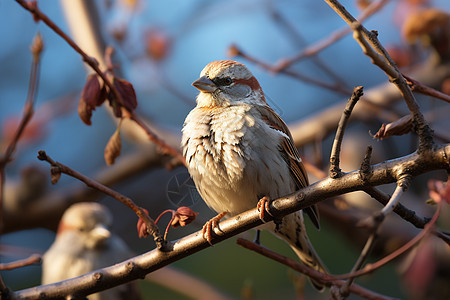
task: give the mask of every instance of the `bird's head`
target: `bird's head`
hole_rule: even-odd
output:
[[[79,237],[79,242],[84,244],[85,247],[91,249],[101,247],[105,245],[111,236],[111,233],[109,229],[112,223],[112,215],[106,207],[98,203],[93,202],[91,203],[84,202],[86,203],[78,203],[73,205],[65,211],[58,228],[57,236],[61,236],[66,233],[74,234]]]
[[[257,80],[247,68],[242,64],[228,59],[223,61],[214,61],[208,64],[202,71],[199,78],[192,85],[201,91],[197,98],[197,105],[200,107],[223,107],[242,104],[249,104],[264,105],[266,104],[263,92]]]

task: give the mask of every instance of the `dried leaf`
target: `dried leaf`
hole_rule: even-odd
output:
[[[137,106],[137,100],[135,91],[132,84],[129,82],[123,79],[119,78],[114,78],[113,83],[119,94],[121,95],[122,99],[116,99],[117,101],[116,105],[123,107],[130,112],[133,112],[134,110]],[[112,103],[117,115],[117,110],[116,106]]]
[[[193,221],[194,221],[196,217],[198,214],[188,207],[183,206],[178,208],[174,216],[172,221],[171,226],[175,228],[179,226],[183,227],[189,224]]]
[[[389,46],[388,45],[387,50],[389,54],[399,68],[400,68],[411,65],[411,64],[413,60],[413,54],[408,48],[400,46]]]
[[[52,184],[56,184],[59,180],[61,176],[61,169],[57,166],[52,166],[50,170],[51,174],[51,182]]]
[[[93,74],[88,76],[87,80],[83,88],[80,99],[78,109],[78,113],[82,121],[87,125],[91,125],[91,121],[92,113],[96,106],[100,106],[104,101],[106,97],[106,91],[104,87],[101,87],[98,78],[96,74]]]
[[[144,221],[140,218],[139,219],[137,223],[137,229],[139,238],[145,238],[149,236],[148,229],[147,231],[147,226]],[[148,212],[146,209],[142,208],[142,209],[148,216]]]
[[[409,16],[403,25],[402,30],[402,35],[406,40],[410,42],[414,42],[418,37],[423,35],[427,35],[434,31],[439,30],[444,30],[450,23],[450,14],[440,10],[436,9],[424,9],[420,11]]]
[[[109,140],[105,148],[104,153],[104,157],[107,165],[111,165],[114,164],[115,160],[119,155],[120,157],[121,147],[121,139],[119,130],[116,130]]]
[[[383,123],[381,127],[378,131],[373,137],[381,140],[395,135],[398,136],[403,135],[411,131],[412,127],[412,115],[408,115],[401,118],[394,122],[387,124]]]
[[[163,59],[168,55],[170,48],[171,42],[169,37],[164,33],[160,30],[152,29],[147,33],[146,38],[146,49],[148,56],[155,60],[159,61]]]
[[[357,0],[356,3],[358,9],[362,11],[363,10],[367,8],[372,2],[371,0]]]
[[[111,33],[114,38],[115,39],[120,43],[124,41],[127,35],[127,27],[124,25],[119,25],[111,30]]]
[[[228,56],[232,58],[240,55],[240,52],[238,48],[235,44],[233,44],[228,48],[227,55]]]
[[[428,181],[429,195],[434,203],[438,203],[442,201],[446,201],[448,205],[449,203],[450,205],[450,177],[445,185],[444,182],[437,180],[432,179]]]
[[[96,74],[92,74],[88,76],[88,77],[84,87],[83,88],[81,95],[81,99],[86,102],[87,105],[92,107],[94,110],[96,106],[100,106],[103,102],[105,100],[102,96],[102,91],[99,80],[98,79],[98,75]]]
[[[86,103],[81,97],[79,102],[78,109],[78,113],[81,119],[85,124],[90,126],[92,123],[91,124],[92,111],[93,109],[89,106]]]

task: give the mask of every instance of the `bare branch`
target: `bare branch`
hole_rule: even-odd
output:
[[[419,152],[429,150],[433,144],[432,132],[425,120],[423,116],[412,92],[401,73],[385,49],[379,42],[377,36],[377,32],[373,31],[369,31],[359,22],[336,0],[326,0],[324,1],[339,14],[343,20],[347,22],[354,30],[354,37],[360,45],[366,55],[368,55],[372,60],[372,62],[385,72],[388,76],[391,82],[395,84],[400,91],[417,125],[417,131],[419,138]]]
[[[354,88],[352,96],[349,99],[340,119],[336,134],[333,145],[330,157],[330,178],[338,178],[341,174],[341,170],[339,166],[339,159],[341,146],[344,135],[344,132],[352,111],[357,102],[363,94],[363,87],[359,86]]]
[[[60,163],[53,160],[43,151],[39,151],[38,159],[45,161],[51,164],[52,168],[52,178],[57,172],[66,174],[79,180],[86,184],[86,185],[104,193],[114,198],[133,210],[139,218],[143,220],[147,226],[147,230],[149,234],[153,235],[155,241],[159,249],[163,246],[163,240],[159,232],[159,228],[158,228],[153,220],[144,212],[142,208],[138,206],[129,198],[99,183],[83,175]]]
[[[262,255],[274,260],[291,268],[309,277],[314,278],[327,283],[328,286],[335,286],[342,287],[345,283],[344,281],[338,280],[333,279],[333,276],[319,272],[297,261],[279,254],[264,247],[255,243],[239,238],[237,241],[238,245],[250,250],[254,251]],[[354,294],[362,297],[366,299],[377,299],[382,300],[393,299],[393,298],[382,295],[376,293],[366,289],[356,284],[351,284],[349,287],[349,291]]]
[[[403,73],[403,77],[407,80],[408,85],[411,87],[412,91],[426,95],[428,95],[434,97],[434,98],[442,100],[448,103],[450,103],[450,96],[430,87],[429,87],[410,77],[404,74]]]
[[[335,278],[342,279],[358,277],[367,274],[371,273],[377,269],[391,261],[404,253],[409,250],[420,241],[428,234],[432,231],[435,224],[440,214],[441,209],[444,202],[442,201],[438,203],[437,209],[432,218],[430,222],[426,224],[424,229],[410,241],[395,251],[382,259],[376,262],[371,264],[367,264],[364,268],[358,271],[347,274],[340,275],[334,276]]]
[[[32,13],[35,20],[40,20],[43,22],[57,34],[63,38],[75,51],[81,55],[83,59],[95,72],[103,81],[106,86],[110,89],[120,104],[121,103],[125,103],[121,94],[113,83],[108,78],[106,73],[102,72],[96,59],[88,55],[66,34],[51,20],[43,13],[39,9],[36,1],[32,1],[30,2],[22,0],[16,0],[21,6]],[[140,120],[134,112],[130,112],[131,116],[128,116],[139,125],[146,133],[150,141],[157,143],[157,145],[161,147],[168,153],[178,158],[181,163],[184,163],[184,158],[171,146],[160,139],[157,135],[152,132],[148,126]]]
[[[344,87],[339,84],[329,84],[302,74],[296,71],[283,69],[279,71],[280,73],[291,77],[304,82],[316,85],[316,86],[324,88],[334,92],[337,92],[346,95],[350,95],[352,91]],[[252,56],[245,52],[236,45],[231,45],[228,51],[228,54],[233,57],[238,56],[242,57],[251,62],[271,72],[277,72],[277,70],[273,67],[267,63],[260,60]]]
[[[0,233],[2,233],[4,220],[3,215],[3,204],[5,177],[5,170],[6,166],[12,159],[13,153],[14,155],[18,143],[25,129],[31,120],[34,114],[34,106],[37,93],[40,72],[39,69],[40,55],[43,49],[43,43],[41,35],[38,33],[35,37],[30,48],[33,58],[31,68],[29,83],[28,93],[24,108],[24,110],[22,118],[15,134],[8,145],[4,154],[0,156]],[[0,295],[6,293],[8,289],[4,283],[0,274]]]
[[[350,273],[354,273],[360,269],[364,262],[368,257],[373,247],[377,237],[377,232],[385,218],[388,213],[392,211],[394,207],[398,204],[401,196],[406,190],[410,180],[406,179],[401,179],[398,183],[396,188],[390,200],[386,205],[381,211],[374,214],[369,222],[370,222],[371,226],[371,233],[364,246],[361,252]],[[349,294],[349,288],[353,282],[355,278],[353,277],[347,279],[344,285],[341,286],[339,292],[342,297],[346,298]],[[368,223],[367,221],[363,220],[362,223]]]
[[[352,28],[345,27],[335,31],[325,38],[321,40],[315,44],[304,49],[299,53],[295,55],[291,58],[286,59],[282,59],[274,65],[274,70],[279,72],[290,66],[295,63],[305,58],[309,57],[314,56],[337,41],[344,37],[352,31]],[[359,21],[362,22],[377,12],[385,6],[391,0],[379,0],[377,1],[372,1],[362,12],[358,18]]]
[[[0,266],[0,270],[4,271],[7,270],[11,270],[26,266],[42,262],[41,261],[41,255],[37,254],[34,254],[29,257],[25,259],[20,260],[8,263],[1,263]]]
[[[437,146],[433,149],[422,154],[416,153],[403,157],[384,162],[374,166],[372,176],[365,181],[360,180],[360,171],[350,172],[337,179],[327,178],[302,189],[291,195],[274,200],[270,205],[270,211],[275,218],[279,218],[290,213],[306,208],[330,197],[353,191],[364,189],[368,185],[377,185],[395,182],[406,173],[413,177],[435,169],[450,169],[450,144],[442,146]],[[49,299],[60,298],[71,294],[76,290],[78,295],[86,295],[140,278],[149,273],[173,262],[211,246],[203,237],[202,231],[198,231],[175,242],[160,250],[156,249],[116,265],[89,273],[76,278],[49,285],[36,287],[16,292],[14,296],[18,299],[38,299],[43,293]],[[212,240],[214,244],[262,224],[259,211],[255,208],[224,221],[220,223],[221,231],[212,236]]]

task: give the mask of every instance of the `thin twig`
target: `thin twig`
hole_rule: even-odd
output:
[[[339,279],[345,279],[358,277],[367,274],[371,273],[376,270],[403,254],[412,248],[428,234],[433,231],[434,224],[435,224],[440,214],[444,201],[438,203],[436,211],[431,220],[428,224],[426,224],[423,230],[407,243],[395,251],[383,258],[372,264],[368,264],[362,269],[358,271],[347,274],[339,275],[334,275],[334,278]]]
[[[81,297],[93,293],[97,292],[140,278],[153,271],[211,246],[204,238],[201,230],[169,244],[164,251],[156,249],[118,264],[64,281],[64,284],[58,283],[26,289],[21,291],[14,292],[14,296],[18,299],[38,299],[44,292],[48,299],[64,298],[75,293]],[[372,176],[365,182],[361,181],[359,171],[348,172],[340,178],[334,179],[327,178],[304,188],[288,196],[273,200],[270,206],[271,213],[278,218],[298,210],[303,209],[331,197],[350,192],[363,189],[367,185],[378,185],[396,182],[396,170],[407,165],[409,173],[412,177],[437,169],[445,169],[449,167],[450,145],[436,145],[436,147],[424,155],[415,153],[399,158],[390,160],[373,166]],[[262,225],[259,211],[255,208],[228,219],[220,223],[221,231],[214,235],[212,240],[214,244],[229,238],[256,226]],[[101,278],[100,282],[95,278]]]
[[[422,94],[430,96],[440,100],[442,100],[448,103],[450,103],[450,96],[430,87],[423,84],[419,82],[404,74],[403,73],[403,77],[407,80],[407,84],[411,87],[412,91]]]
[[[345,129],[354,107],[357,102],[363,94],[363,86],[359,86],[354,88],[352,95],[349,99],[340,119],[337,130],[332,149],[330,157],[330,178],[338,178],[341,174],[341,170],[339,166],[340,162],[339,155],[340,157],[340,151]]]
[[[46,24],[52,30],[66,41],[70,47],[71,47],[78,53],[82,56],[84,62],[90,66],[95,72],[103,81],[113,93],[116,98],[121,100],[118,102],[123,103],[121,95],[112,83],[107,77],[105,73],[100,70],[99,65],[96,59],[88,55],[63,31],[51,20],[48,16],[41,12],[36,1],[32,1],[16,0],[17,3],[27,10],[31,12],[35,20],[40,20]]]
[[[434,143],[431,129],[426,122],[418,104],[416,101],[414,96],[405,79],[388,53],[378,40],[376,31],[369,31],[358,21],[336,0],[323,0],[340,15],[342,19],[350,25],[353,30],[355,40],[359,43],[365,54],[371,58],[373,63],[383,70],[389,78],[391,82],[395,84],[401,93],[412,115],[417,126],[417,133],[419,137],[419,153],[430,150]]]
[[[409,209],[400,203],[398,203],[394,208],[394,213],[417,228],[423,229],[427,223],[432,219],[423,217],[417,215],[415,211]],[[390,201],[390,196],[375,187],[371,186],[367,186],[361,189],[380,203],[385,205]],[[327,177],[327,174],[323,171],[307,161],[308,160],[302,159],[303,163],[308,173],[313,174],[317,177],[322,179]],[[444,232],[437,230],[432,231],[436,236],[440,238],[450,246],[450,237]],[[369,179],[368,177],[362,179],[365,181]],[[372,172],[372,168],[370,168],[371,174]],[[361,175],[361,171],[360,169],[360,177]]]
[[[34,254],[29,257],[25,259],[19,260],[13,262],[7,263],[0,263],[0,270],[3,271],[16,269],[22,267],[27,266],[41,262],[41,255],[37,254]]]
[[[149,234],[153,235],[156,244],[159,249],[163,246],[163,240],[161,236],[158,228],[153,220],[144,212],[142,208],[138,206],[129,198],[81,174],[65,165],[55,161],[48,156],[44,151],[39,151],[38,159],[43,161],[47,161],[53,167],[57,168],[58,172],[66,174],[83,182],[89,187],[93,188],[102,192],[108,195],[121,202],[125,205],[133,210],[139,218],[143,220],[147,226],[147,230]]]
[[[293,64],[305,58],[309,57],[314,56],[320,52],[345,36],[351,32],[352,32],[352,29],[348,27],[344,27],[335,31],[330,35],[311,46],[304,49],[299,53],[295,55],[291,58],[286,59],[282,59],[274,65],[274,69],[279,72],[287,68]],[[363,10],[358,18],[359,21],[362,22],[377,12],[385,6],[391,0],[380,0],[372,2]]]
[[[36,1],[32,1],[30,2],[22,0],[16,0],[21,6],[32,13],[34,18],[42,21],[57,34],[61,37],[78,53],[82,56],[84,62],[88,64],[103,81],[113,93],[119,103],[124,103],[123,98],[113,83],[108,78],[104,71],[102,72],[95,58],[89,56],[66,34],[52,21],[43,13],[39,9]],[[131,113],[131,119],[137,123],[144,130],[151,141],[156,143],[159,146],[163,148],[165,152],[177,157],[184,165],[184,159],[181,154],[172,147],[163,141],[155,134],[141,121],[137,117],[132,111]]]
[[[151,130],[137,115],[136,113],[132,112],[129,117],[132,120],[144,130],[149,140],[156,144],[157,145],[162,149],[165,154],[169,154],[175,157],[179,160],[179,162],[185,166],[186,166],[186,162],[184,157],[181,154],[181,153],[161,139],[154,133]]]
[[[398,205],[394,208],[394,212],[417,228],[423,229],[425,225],[429,222],[430,219],[417,216],[417,214],[413,211],[404,206],[399,202]],[[366,187],[362,190],[382,204],[385,205],[387,204],[391,197],[385,193],[374,187]]]
[[[406,179],[401,182],[399,182],[390,200],[389,201],[381,211],[381,213],[385,216],[389,213],[394,210],[394,209],[398,204],[401,197],[406,190],[410,180]]]
[[[303,48],[306,44],[305,40],[296,28],[287,19],[283,17],[278,9],[276,9],[272,2],[269,2],[269,11],[271,16],[274,20],[274,21],[284,28],[282,31],[287,33],[291,36],[297,47],[301,47]],[[338,84],[343,85],[341,86],[346,86],[346,84],[342,77],[329,68],[323,60],[317,55],[312,55],[311,59],[315,65],[327,74],[332,79]]]
[[[34,106],[37,95],[38,86],[40,71],[39,73],[40,60],[40,56],[43,49],[43,43],[41,35],[38,33],[32,42],[31,49],[33,59],[32,62],[29,83],[28,93],[24,108],[23,115],[17,130],[7,147],[5,153],[0,158],[0,234],[3,230],[3,213],[5,174],[6,165],[12,160],[12,157],[15,152],[17,145],[22,135],[34,114]],[[0,295],[7,293],[8,289],[5,284],[0,273]]]
[[[319,80],[317,80],[299,73],[295,71],[286,69],[279,72],[283,74],[307,83],[313,84],[320,87],[327,89],[331,91],[340,93],[344,95],[350,95],[351,91],[340,84],[329,84]],[[273,67],[267,63],[260,60],[246,53],[236,45],[231,45],[229,52],[234,56],[239,56],[271,72],[277,72],[277,70]]]
[[[374,215],[371,219],[372,226],[371,227],[371,234],[367,240],[365,245],[353,267],[350,273],[353,273],[360,269],[366,259],[369,255],[373,247],[377,237],[377,232],[385,218],[386,214],[392,211],[395,206],[399,202],[400,198],[406,190],[407,182],[406,180],[401,180],[398,184],[390,200],[382,210]],[[345,298],[349,296],[349,288],[353,282],[355,278],[351,277],[353,278],[348,278],[343,286],[341,286],[340,291],[341,296]]]
[[[295,260],[282,255],[260,245],[241,238],[237,239],[237,244],[245,248],[256,252],[262,255],[287,266],[309,277],[325,282],[329,287],[330,285],[341,286],[346,282],[340,280],[336,280],[330,275],[319,272]],[[374,292],[355,284],[353,284],[349,287],[349,291],[354,294],[362,297],[366,299],[393,299],[393,298],[378,294]]]

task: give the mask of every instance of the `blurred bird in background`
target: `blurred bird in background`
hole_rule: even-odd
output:
[[[104,206],[98,203],[77,203],[68,208],[61,219],[58,229],[55,241],[43,257],[42,280],[42,284],[47,284],[61,281],[81,275],[128,259],[134,255],[121,238],[111,232],[109,229],[112,223],[112,216],[109,210]],[[96,300],[137,299],[142,299],[138,287],[137,282],[133,282],[91,295],[87,298]]]

